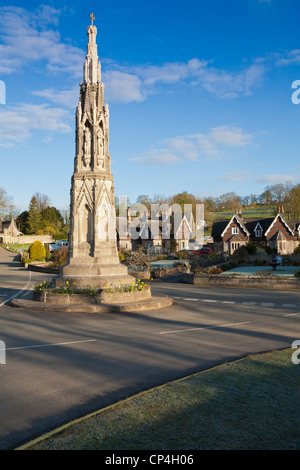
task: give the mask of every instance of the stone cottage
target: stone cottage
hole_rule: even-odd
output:
[[[230,221],[221,221],[213,223],[212,233],[215,249],[227,253],[231,254],[241,246],[246,245],[249,241],[263,245],[268,246],[277,251],[278,254],[292,254],[300,241],[299,221],[286,221],[282,213],[278,213],[275,217],[268,218],[243,220],[241,216],[236,214],[232,217]]]

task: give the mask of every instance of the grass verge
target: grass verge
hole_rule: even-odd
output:
[[[293,364],[291,360],[294,350],[289,349],[258,355],[254,355],[232,363],[228,363],[209,370],[140,394],[104,410],[65,428],[43,440],[27,447],[31,450],[193,450],[235,450],[242,449],[287,450],[300,449],[300,436],[298,430],[300,415],[299,401],[300,397],[299,381],[300,365]]]

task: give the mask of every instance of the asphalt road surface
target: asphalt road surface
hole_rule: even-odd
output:
[[[51,276],[31,272],[21,267],[12,254],[0,249],[0,340],[5,343],[5,363],[0,365],[1,384],[0,393],[0,449],[12,449],[67,422],[141,391],[166,382],[249,354],[282,348],[291,347],[293,341],[300,338],[300,291],[277,291],[252,289],[208,288],[185,284],[153,281],[151,285],[153,294],[164,293],[175,297],[174,305],[164,309],[142,313],[89,314],[85,313],[32,312],[11,307],[9,303],[10,298],[26,296],[35,282],[46,279]]]

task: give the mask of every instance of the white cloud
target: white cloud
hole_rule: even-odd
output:
[[[107,70],[103,75],[103,81],[105,84],[105,92],[106,100],[110,101],[114,101],[126,103],[133,101],[138,102],[143,101],[145,97],[142,92],[142,84],[141,79],[137,76],[133,74],[122,71],[116,70]]]
[[[161,92],[163,87],[176,85],[183,82],[191,86],[197,86],[207,92],[222,98],[233,98],[243,95],[248,95],[263,82],[266,70],[263,64],[255,63],[235,71],[227,71],[213,66],[211,61],[193,58],[185,62],[170,62],[159,65],[122,66],[110,60],[103,60],[103,81],[106,86],[106,96],[109,101],[123,102],[123,103],[144,101],[151,94]],[[0,69],[0,75],[12,73],[26,67],[40,64],[41,68],[52,73],[64,72],[69,73],[78,80],[82,78],[83,65],[85,53],[82,49],[63,43],[57,27],[63,10],[44,5],[31,12],[23,8],[11,6],[0,7],[0,54],[1,58]],[[48,93],[48,97],[51,101],[53,97]],[[67,96],[59,98],[68,100]]]
[[[281,66],[295,65],[293,64],[299,65],[300,63],[300,50],[298,49],[293,49],[295,50],[288,51],[284,53],[274,55],[278,58],[276,64],[280,66],[283,65]]]
[[[158,65],[122,66],[115,63],[108,62],[104,81],[110,89],[110,93],[113,99],[119,100],[122,93],[115,88],[121,85],[121,89],[124,93],[127,101],[132,97],[132,101],[141,101],[145,99],[150,95],[161,91],[161,87],[166,86],[170,86],[184,82],[189,85],[201,87],[204,91],[213,94],[221,98],[235,98],[241,95],[250,95],[254,89],[261,85],[265,75],[266,70],[265,66],[260,63],[253,63],[249,66],[235,72],[229,72],[212,66],[210,62],[194,58],[184,63],[175,62]],[[110,83],[111,78],[114,78],[114,73],[116,78],[115,83]],[[119,74],[115,74],[118,70]]]
[[[130,159],[146,164],[172,164],[185,161],[199,161],[200,158],[208,160],[222,157],[223,153],[226,148],[231,148],[245,146],[252,142],[252,135],[245,133],[242,129],[232,126],[219,126],[210,130],[206,135],[201,133],[192,135],[180,136],[166,139],[161,143],[163,144],[160,148],[152,149],[141,155]]]
[[[258,183],[260,184],[269,185],[273,185],[281,183],[291,182],[295,182],[299,180],[299,176],[290,174],[265,174],[267,175],[260,176],[255,178]]]
[[[64,133],[73,132],[73,130],[69,123],[70,119],[70,115],[66,110],[59,108],[51,108],[45,104],[40,105],[22,104],[14,107],[5,106],[0,113],[0,146],[12,146],[16,143],[19,143],[29,139],[34,131],[44,131],[48,137],[53,133]]]
[[[46,67],[50,72],[67,71],[77,76],[82,75],[82,66],[84,55],[82,50],[67,44],[62,44],[59,32],[53,29],[49,29],[49,25],[57,25],[61,10],[57,10],[49,6],[44,5],[37,10],[30,12],[22,8],[14,7],[0,7],[0,39],[2,43],[0,47],[1,62],[0,69],[1,74],[14,72],[33,63],[42,62],[44,68],[44,62],[46,62]]]
[[[32,92],[33,95],[41,97],[46,99],[59,105],[64,106],[75,109],[78,103],[79,97],[79,87],[77,86],[69,89],[59,90],[54,88],[50,88],[42,90],[37,90]]]

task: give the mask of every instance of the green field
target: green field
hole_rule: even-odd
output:
[[[299,400],[300,396],[299,382],[300,366],[292,362],[293,349],[254,355],[235,362],[222,365],[179,381],[176,381],[143,393],[95,413],[86,419],[80,420],[43,440],[26,448],[33,450],[186,450],[244,450],[248,449],[281,450],[300,449],[300,436],[298,429],[300,418]]]
[[[275,216],[274,209],[273,207],[263,206],[255,206],[257,207],[250,208],[246,208],[242,209],[242,215],[243,219],[249,219],[264,218],[271,217]],[[216,212],[210,213],[211,217],[213,217],[216,221],[219,220],[229,220],[233,217],[233,212],[231,211],[223,211],[221,212]]]

